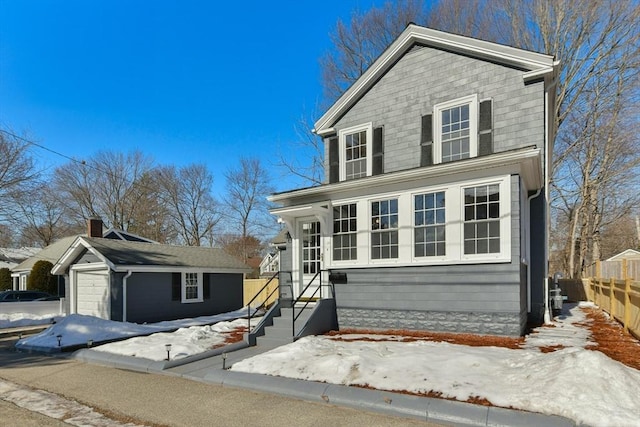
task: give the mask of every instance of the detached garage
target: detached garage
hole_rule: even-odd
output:
[[[142,323],[210,315],[231,311],[241,308],[243,304],[243,277],[250,270],[245,264],[217,248],[176,246],[153,243],[125,241],[83,236],[77,238],[52,269],[53,274],[65,276],[67,285],[66,294],[69,301],[70,314],[83,314],[110,320]]]

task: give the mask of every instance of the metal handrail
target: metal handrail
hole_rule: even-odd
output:
[[[247,304],[248,313],[247,318],[248,324],[247,331],[250,332],[251,330],[251,319],[258,313],[261,308],[266,307],[266,303],[271,297],[279,288],[279,287],[274,288],[267,296],[263,302],[257,307],[253,313],[251,313],[251,305],[258,297],[269,285],[274,279],[280,275],[280,272],[276,272],[273,276],[272,275],[265,284],[255,295]]]
[[[327,272],[330,270],[319,270],[312,278],[302,291],[296,300],[292,304],[292,335],[295,341],[295,322],[304,311],[315,296],[318,291],[320,291],[320,298],[322,298],[322,290],[323,286],[322,281],[322,272]],[[307,290],[313,283],[319,275],[320,282],[317,288],[311,295],[310,297],[304,297],[309,299],[305,303],[301,308],[298,314],[296,316],[295,310],[296,304],[300,302],[304,294]],[[335,290],[333,284],[329,281],[329,287],[331,291],[331,298],[335,299]]]

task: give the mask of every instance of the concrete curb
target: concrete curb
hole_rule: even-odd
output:
[[[561,417],[495,407],[489,407],[454,401],[355,387],[264,375],[213,369],[203,377],[195,377],[181,374],[183,378],[230,387],[240,388],[280,395],[307,401],[325,403],[382,413],[386,415],[400,416],[429,422],[460,426],[498,426],[531,427],[545,426],[552,427],[572,427],[577,425],[571,420]]]

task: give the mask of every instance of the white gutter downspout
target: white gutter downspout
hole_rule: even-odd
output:
[[[528,231],[526,249],[527,253],[526,254],[525,260],[527,264],[527,307],[529,314],[532,308],[531,303],[531,222],[530,224],[531,216],[531,200],[537,197],[541,194],[541,189],[538,189],[535,193],[527,198],[527,221],[528,225],[527,229]]]
[[[126,275],[123,278],[123,310],[122,321],[125,322],[127,321],[127,279],[133,274],[132,270],[128,270]]]

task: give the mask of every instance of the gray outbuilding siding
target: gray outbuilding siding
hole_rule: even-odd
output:
[[[243,306],[243,275],[226,273],[204,273],[204,286],[210,286],[209,298],[197,303],[184,303],[172,300],[172,273],[133,273],[127,280],[127,321],[136,323],[153,322],[217,314],[237,310]],[[125,273],[113,273],[111,283],[111,319],[119,321],[123,320],[122,311],[123,304],[122,283]]]

